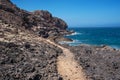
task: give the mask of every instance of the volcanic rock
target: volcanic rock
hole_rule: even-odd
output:
[[[6,23],[11,24],[15,26],[21,28],[19,27],[24,27],[26,29],[30,29],[28,30],[35,31],[33,32],[40,36],[45,37],[45,38],[50,36],[51,35],[53,36],[50,31],[55,29],[56,31],[56,28],[59,33],[56,34],[61,34],[62,36],[62,33],[66,32],[67,25],[62,19],[55,17],[53,17],[51,13],[47,11],[39,10],[33,12],[29,12],[25,10],[19,8],[9,0],[0,0],[0,20],[1,20]],[[41,33],[41,30],[45,31]],[[46,34],[43,34],[44,33]]]
[[[40,37],[33,34],[33,33],[26,30],[20,29],[16,29],[16,27],[11,24],[5,24],[4,22],[0,21],[0,57],[0,80],[60,80],[58,79],[62,77],[58,74],[57,69],[57,57],[62,54],[62,50],[59,48],[48,43],[44,42],[39,38]],[[18,33],[15,33],[16,32]]]

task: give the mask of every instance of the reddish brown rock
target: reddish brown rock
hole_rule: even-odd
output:
[[[45,36],[50,37],[48,36],[52,34],[48,34],[50,30],[51,31],[53,29],[57,29],[59,33],[57,33],[62,35],[63,32],[66,32],[67,25],[62,19],[55,17],[53,17],[51,13],[47,11],[39,10],[33,12],[29,12],[21,9],[19,8],[15,5],[9,0],[0,0],[0,20],[4,21],[6,23],[15,25],[17,27],[23,27],[25,28],[33,31],[37,34],[43,37],[45,37],[43,36],[47,37]],[[46,35],[39,34],[42,32],[39,32],[42,28],[43,30],[46,29],[44,32]]]

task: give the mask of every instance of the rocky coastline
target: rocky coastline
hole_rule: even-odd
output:
[[[70,39],[64,38],[64,35],[70,34],[74,32],[72,32],[67,30],[67,24],[62,19],[55,17],[53,17],[51,13],[47,11],[40,10],[32,12],[29,12],[25,10],[23,10],[19,8],[9,0],[0,0],[0,80],[66,80],[59,72],[57,64],[58,62],[58,57],[61,56],[65,58],[70,57],[65,52],[73,53],[73,57],[78,64],[82,67],[83,71],[88,79],[89,80],[119,80],[120,78],[120,50],[118,50],[111,48],[107,46],[95,46],[85,45],[75,46],[71,46],[64,44],[60,44],[57,42],[62,41],[73,41]],[[52,41],[53,45],[46,41],[48,40]],[[68,80],[73,80],[72,78]],[[73,66],[74,67],[73,65],[69,66],[69,67]],[[84,80],[82,79],[77,79],[80,80]],[[75,69],[78,67],[77,65]],[[73,75],[76,73],[72,73]],[[71,57],[70,60],[72,60]],[[64,51],[62,50],[65,49]]]

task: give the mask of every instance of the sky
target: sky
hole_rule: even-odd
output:
[[[120,26],[120,0],[10,0],[19,7],[28,11],[41,10],[48,10],[53,16],[58,17],[62,19],[66,22],[67,22],[68,26],[73,27],[105,27],[110,26],[112,27],[116,26]]]

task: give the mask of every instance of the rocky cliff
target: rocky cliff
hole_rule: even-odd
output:
[[[60,36],[65,34],[69,32],[65,29],[67,28],[67,24],[62,20],[58,18],[54,17],[47,11],[39,10],[40,11],[29,12],[21,9],[17,7],[9,0],[0,0],[0,80],[76,80],[74,79],[81,80],[87,80],[83,78],[80,78],[79,73],[80,75],[82,70],[88,80],[120,80],[120,50],[118,50],[111,48],[107,46],[93,46],[87,45],[73,46],[63,45],[57,44],[53,42],[51,42],[51,44],[49,39]],[[58,37],[55,41],[59,41]],[[83,69],[80,71],[78,70]],[[61,39],[62,40],[65,38]],[[78,68],[81,67],[80,69]]]
[[[68,32],[66,31],[67,25],[62,19],[55,17],[53,17],[51,13],[47,11],[40,10],[32,12],[30,12],[23,10],[19,8],[9,0],[0,0],[0,19],[4,22],[10,24],[12,24],[17,27],[25,27],[23,28],[28,29],[32,31],[33,31],[40,36],[44,37],[45,38],[53,36],[57,36],[60,35],[58,36],[63,35],[61,34]]]
[[[55,46],[51,45],[43,40],[39,36],[46,38],[55,36],[62,35],[63,32],[66,32],[67,24],[62,20],[58,18],[52,16],[52,14],[47,11],[40,10],[38,11],[30,12],[23,10],[19,8],[9,0],[0,0],[0,80],[62,80],[62,77],[58,74],[57,69],[57,58],[61,53],[62,55],[62,50],[59,48]]]

